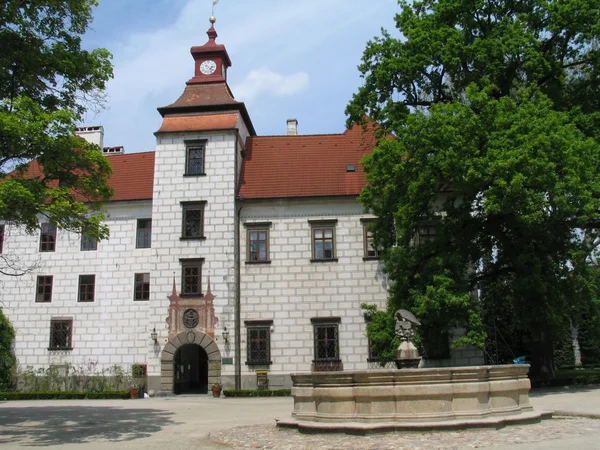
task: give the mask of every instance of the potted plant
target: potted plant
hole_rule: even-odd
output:
[[[222,391],[223,385],[219,383],[216,383],[211,386],[211,390],[213,395],[213,397],[220,397]]]
[[[139,396],[139,385],[134,383],[130,383],[132,384],[129,384],[128,388],[131,400],[132,399],[137,399]]]

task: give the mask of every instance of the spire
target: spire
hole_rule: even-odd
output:
[[[211,24],[211,26],[207,32],[207,34],[209,38],[209,40],[207,44],[215,44],[215,41],[218,36],[218,35],[214,27],[214,23],[216,22],[216,17],[212,16],[208,19]]]

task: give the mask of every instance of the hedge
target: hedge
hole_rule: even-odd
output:
[[[117,391],[95,392],[75,392],[71,391],[61,392],[0,392],[0,401],[13,400],[39,400],[62,399],[126,399],[130,398],[129,391]]]
[[[223,393],[225,397],[282,397],[291,395],[291,389],[285,389],[269,390],[265,389],[243,390],[237,390],[234,389],[230,390],[224,390]]]

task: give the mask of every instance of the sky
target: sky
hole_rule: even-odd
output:
[[[345,107],[361,84],[358,67],[367,42],[380,34],[383,27],[395,35],[394,16],[399,10],[396,0],[299,0],[295,2],[276,0],[219,0],[215,8],[217,43],[225,45],[232,61],[228,74],[228,83],[236,99],[245,103],[258,135],[286,134],[286,119],[297,118],[299,134],[342,133],[345,127]],[[186,81],[193,77],[194,65],[189,48],[206,43],[213,0],[99,0],[90,29],[83,38],[83,46],[87,49],[102,47],[113,53],[114,79],[108,83],[106,108],[100,112],[89,111],[82,125],[102,125],[104,129],[104,146],[124,146],[126,153],[155,150],[155,131],[160,127],[161,117],[156,108],[172,103],[182,94]]]

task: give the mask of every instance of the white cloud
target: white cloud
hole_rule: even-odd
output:
[[[300,72],[289,75],[284,75],[274,72],[267,68],[261,68],[250,71],[242,81],[232,86],[232,90],[237,99],[246,102],[251,102],[255,99],[263,94],[269,94],[277,96],[291,96],[307,90],[309,85],[309,78],[308,74],[304,72]]]

